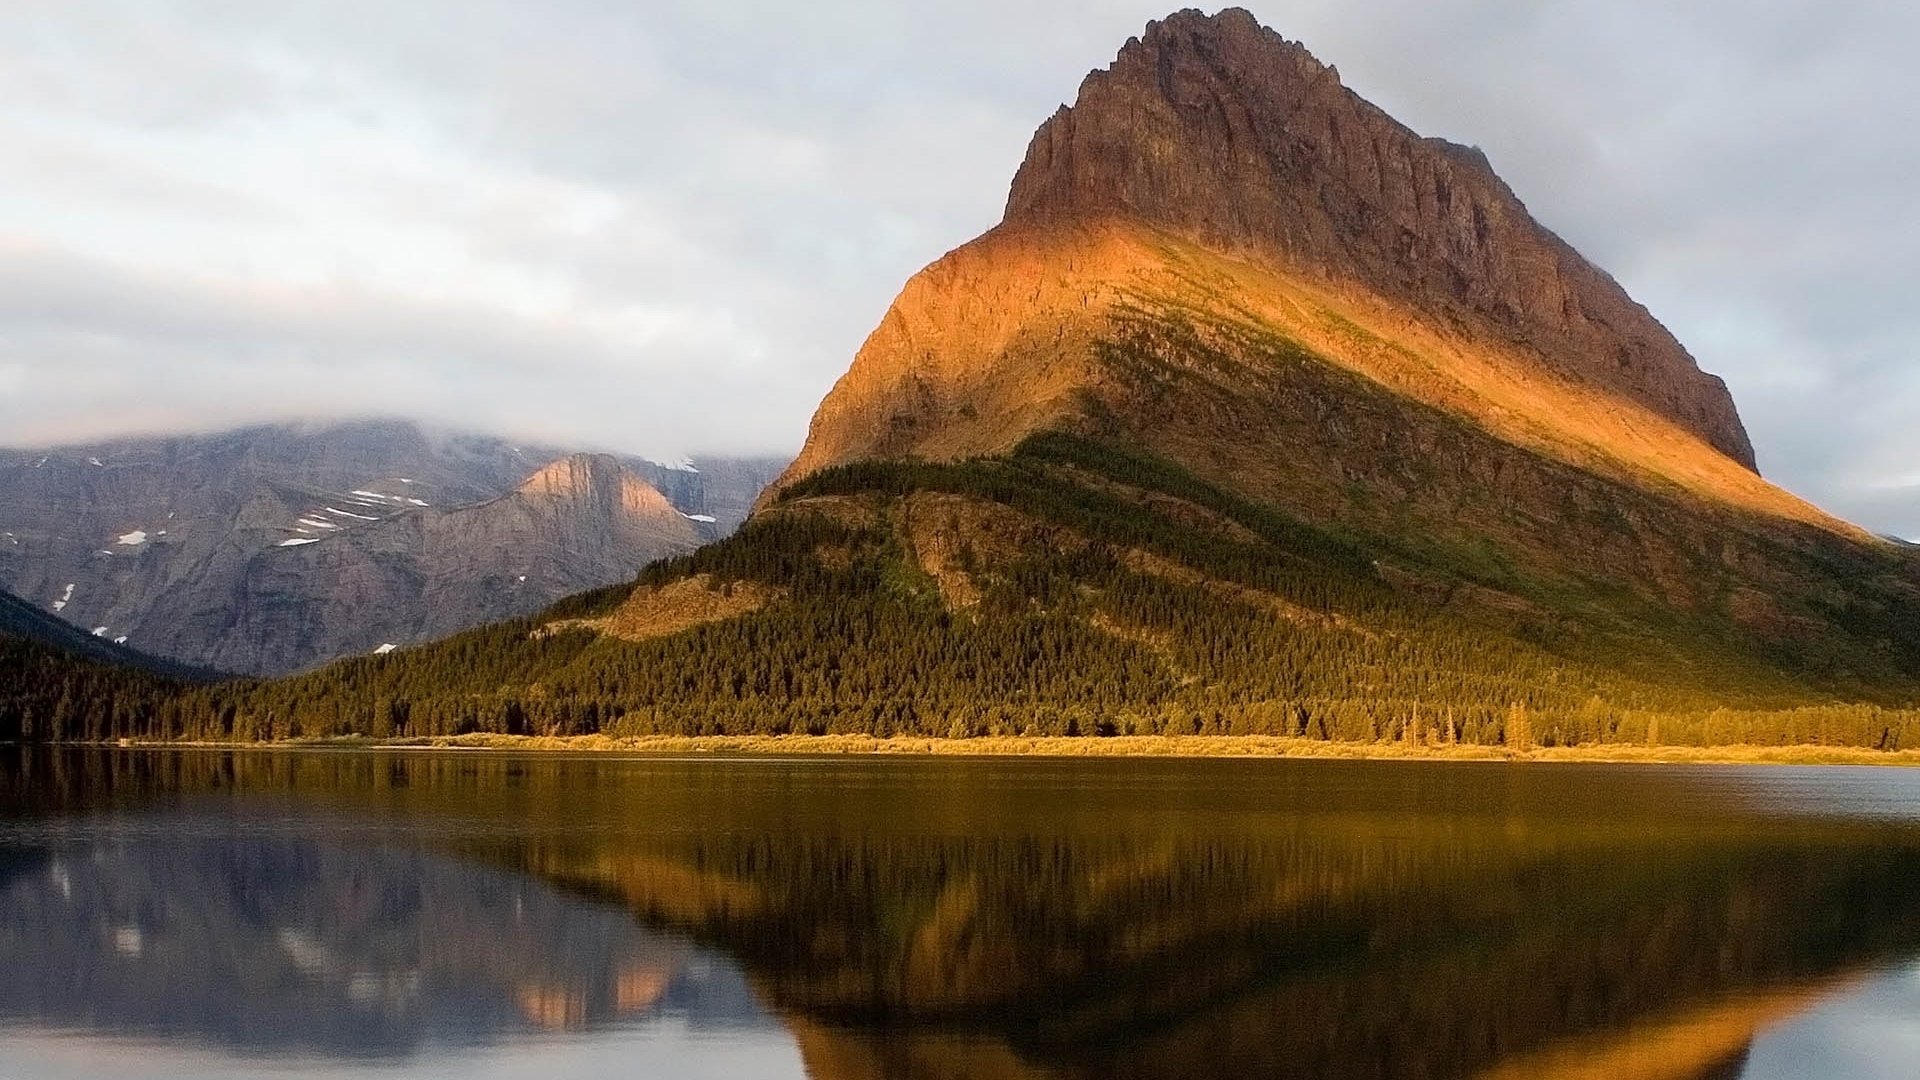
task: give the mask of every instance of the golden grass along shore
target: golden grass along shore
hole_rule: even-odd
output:
[[[1882,751],[1864,748],[1821,746],[1754,746],[1686,747],[1618,744],[1515,750],[1497,746],[1460,745],[1430,746],[1397,742],[1365,743],[1264,736],[985,737],[962,739],[903,736],[883,738],[869,735],[701,736],[650,736],[625,738],[597,735],[565,737],[471,734],[467,735],[379,740],[364,738],[305,739],[274,742],[223,743],[120,740],[121,747],[211,747],[265,749],[342,749],[609,752],[637,754],[834,755],[1252,758],[1350,760],[1459,761],[1920,766],[1920,750]]]

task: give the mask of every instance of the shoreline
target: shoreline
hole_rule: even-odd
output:
[[[63,745],[115,749],[452,751],[613,753],[630,755],[1131,758],[1206,758],[1464,762],[1767,765],[1920,767],[1920,750],[1883,751],[1864,748],[1809,745],[1708,747],[1616,745],[1535,748],[1522,751],[1497,746],[1335,742],[1268,736],[1126,736],[1098,737],[992,736],[963,739],[909,736],[883,738],[869,735],[583,736],[522,736],[473,734],[379,740],[363,737],[314,738],[267,742],[189,742],[134,740]]]

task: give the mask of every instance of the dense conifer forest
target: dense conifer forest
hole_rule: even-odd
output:
[[[0,736],[18,739],[264,740],[352,735],[398,738],[479,732],[556,735],[864,733],[935,735],[1267,734],[1339,741],[1535,745],[1607,744],[1920,746],[1920,714],[1902,707],[1910,681],[1859,681],[1804,657],[1797,664],[1707,618],[1693,622],[1622,608],[1617,621],[1557,619],[1551,610],[1445,604],[1382,573],[1382,559],[1413,566],[1415,557],[1245,501],[1165,462],[1078,437],[1043,434],[1006,457],[950,464],[873,462],[826,470],[791,487],[733,538],[648,568],[635,584],[574,596],[538,617],[501,623],[417,649],[347,661],[292,679],[194,684],[87,662],[18,638],[1,642]],[[957,607],[915,554],[899,520],[903,498],[937,492],[1036,523],[1034,534],[954,557],[979,595]],[[696,578],[715,595],[755,585],[780,598],[757,610],[646,640],[623,640],[591,626],[634,593]],[[1423,553],[1422,574],[1463,586],[1468,577]]]

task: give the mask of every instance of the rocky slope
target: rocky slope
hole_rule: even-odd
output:
[[[1680,344],[1610,278],[1537,222],[1477,149],[1419,136],[1341,84],[1338,72],[1236,8],[1210,18],[1190,10],[1156,23],[1122,49],[1112,67],[1087,76],[1075,104],[1042,124],[1012,185],[1006,216],[1008,223],[1047,225],[1119,217],[1172,230],[1219,250],[1243,253],[1331,283],[1354,283],[1414,309],[1430,324],[1524,346],[1543,365],[1645,404],[1751,468],[1754,453],[1723,382],[1700,371]]]
[[[653,558],[684,551],[727,532],[779,464],[753,458],[661,466],[479,436],[431,433],[405,422],[369,422],[316,427],[270,426],[206,436],[143,439],[47,450],[0,451],[0,584],[87,632],[192,664],[248,673],[281,673],[385,646],[413,644],[483,622],[535,610],[570,592],[624,580]],[[649,473],[676,477],[672,501],[649,483]]]
[[[704,541],[699,529],[641,477],[608,455],[574,455],[545,466],[506,496],[459,508],[415,508],[370,522],[352,524],[289,548],[277,547],[251,559],[233,593],[215,598],[204,618],[230,620],[212,662],[230,670],[272,670],[287,657],[299,668],[336,657],[391,649],[443,637],[470,626],[538,610],[562,595],[631,579],[648,561],[692,550]]]
[[[759,494],[779,476],[792,459],[787,456],[749,456],[727,457],[702,455],[697,462],[689,458],[667,461],[625,459],[625,463],[664,495],[705,533],[717,538],[732,533],[745,520]]]
[[[1751,469],[1754,453],[1722,381],[1703,372],[1671,335],[1609,277],[1536,222],[1477,150],[1420,137],[1339,84],[1338,74],[1238,9],[1207,17],[1189,10],[1154,24],[1124,47],[1111,68],[1088,75],[1077,102],[1042,124],[1012,185],[1003,225],[932,266],[910,283],[823,409],[792,476],[878,449],[995,450],[995,438],[960,440],[925,409],[942,404],[992,417],[1003,429],[1037,426],[999,401],[971,402],[967,395],[1033,350],[1045,362],[1014,374],[1050,398],[1090,380],[1074,355],[1138,289],[1163,286],[1154,280],[1257,267],[1275,280],[1224,283],[1234,303],[1259,303],[1284,287],[1312,293],[1321,318],[1354,316],[1356,307],[1385,327],[1386,346],[1415,331],[1411,360],[1460,378],[1448,347],[1492,354],[1534,377],[1637,405],[1643,411]],[[880,418],[879,439],[837,429]],[[884,398],[889,416],[855,405]],[[907,428],[936,432],[888,443]],[[1551,413],[1536,408],[1538,423],[1555,427]]]

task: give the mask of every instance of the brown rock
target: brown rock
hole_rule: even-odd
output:
[[[1010,223],[1056,223],[1118,216],[1173,230],[1219,248],[1257,255],[1328,281],[1356,286],[1415,307],[1446,326],[1531,346],[1549,366],[1635,399],[1679,423],[1747,467],[1754,467],[1754,452],[1722,380],[1701,371],[1680,343],[1613,280],[1536,221],[1477,149],[1421,137],[1340,84],[1338,73],[1239,8],[1210,17],[1188,10],[1149,25],[1143,36],[1129,41],[1110,68],[1088,75],[1074,104],[1042,124],[1013,183],[1005,219]]]

